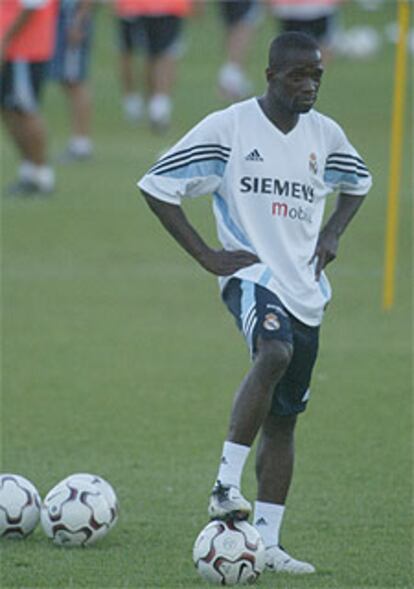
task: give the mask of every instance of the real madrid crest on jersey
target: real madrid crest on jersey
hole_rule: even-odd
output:
[[[312,152],[309,157],[309,167],[311,172],[316,175],[318,172],[318,168],[317,157],[315,153],[313,152]]]
[[[267,313],[265,316],[263,323],[263,326],[266,330],[271,331],[275,331],[279,329],[280,327],[280,323],[278,318],[276,314],[272,313]]]

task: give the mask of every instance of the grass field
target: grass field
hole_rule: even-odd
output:
[[[244,344],[219,299],[216,282],[179,249],[158,225],[140,198],[134,184],[161,151],[209,111],[221,106],[213,86],[222,52],[216,17],[208,8],[206,18],[189,26],[188,49],[181,66],[174,123],[166,137],[153,136],[145,126],[134,128],[124,122],[120,113],[112,25],[105,9],[98,14],[93,73],[96,107],[95,127],[96,157],[92,163],[58,169],[58,190],[53,197],[41,200],[2,200],[2,472],[17,472],[34,481],[43,496],[61,478],[78,471],[95,472],[108,479],[118,492],[122,511],[118,525],[102,543],[83,551],[54,548],[38,528],[25,542],[2,542],[0,583],[3,588],[202,588],[191,561],[192,542],[206,521],[206,500],[215,475],[233,393],[249,364]],[[385,43],[378,56],[366,62],[336,61],[327,71],[317,108],[339,120],[375,175],[373,191],[343,242],[338,260],[329,270],[335,296],[325,320],[320,356],[313,384],[313,398],[298,430],[296,471],[283,532],[283,544],[296,555],[313,561],[320,572],[310,578],[263,575],[258,585],[264,589],[412,588],[412,396],[411,392],[412,332],[412,266],[409,129],[407,121],[401,199],[396,302],[390,313],[381,310],[383,254],[393,70],[393,47]],[[54,153],[63,147],[67,131],[64,99],[56,87],[48,89],[45,104]],[[274,24],[269,20],[261,25],[249,66],[259,94],[264,87],[262,72]],[[371,23],[382,31],[385,23],[394,18],[395,7],[389,2],[376,14],[363,13],[351,4],[344,13],[345,24]],[[215,239],[208,198],[191,204],[187,212],[208,239]],[[12,179],[17,158],[7,140],[2,147],[2,184]],[[248,463],[243,483],[246,496],[254,499],[253,456]]]

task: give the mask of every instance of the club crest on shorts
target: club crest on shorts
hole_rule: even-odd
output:
[[[316,175],[318,171],[318,166],[316,153],[312,152],[309,157],[309,167],[311,172]]]
[[[271,331],[275,331],[279,329],[280,327],[280,322],[276,314],[272,313],[267,313],[269,314],[266,314],[263,322],[263,326],[266,330]]]

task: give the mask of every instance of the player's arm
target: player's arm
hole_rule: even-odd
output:
[[[315,251],[309,263],[313,263],[316,259],[315,274],[316,280],[319,280],[322,270],[332,261],[336,258],[339,245],[339,239],[360,207],[366,195],[354,195],[343,193],[339,193],[334,211],[320,232]]]
[[[181,206],[164,202],[152,196],[144,191],[142,191],[147,203],[152,211],[159,219],[165,228],[180,245],[185,250],[206,270],[213,274],[220,276],[231,275],[242,268],[260,261],[254,254],[244,250],[230,251],[222,249],[218,250],[209,247],[204,241],[195,229],[189,222]]]

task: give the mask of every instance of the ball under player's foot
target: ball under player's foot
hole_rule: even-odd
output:
[[[229,519],[244,520],[248,518],[252,509],[251,505],[242,495],[237,487],[230,485],[224,485],[217,481],[210,496],[208,509],[208,513],[211,519]]]
[[[272,546],[267,548],[266,549],[266,570],[282,573],[298,574],[296,575],[316,573],[315,567],[310,563],[297,560],[292,557],[280,546]]]

